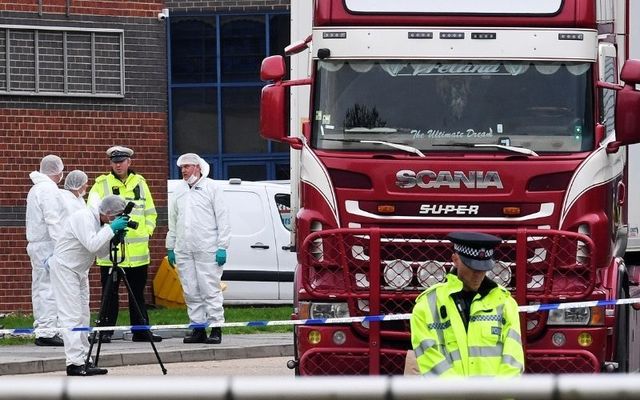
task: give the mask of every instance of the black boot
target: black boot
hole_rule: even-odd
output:
[[[135,342],[149,342],[149,333],[147,332],[134,332],[132,335],[132,341]],[[152,342],[160,342],[162,341],[162,337],[158,335],[154,334],[150,334]]]
[[[194,328],[191,333],[185,336],[183,340],[183,343],[205,343],[207,339],[206,335],[206,331],[205,328]]]
[[[66,370],[67,376],[85,376],[102,375],[107,374],[108,370],[103,368],[99,368],[92,365],[94,364],[90,364],[89,366],[85,365],[71,365],[67,366]]]
[[[40,346],[53,346],[57,347],[64,346],[64,342],[63,341],[60,337],[56,336],[49,338],[39,337],[35,339],[35,345]]]
[[[211,329],[210,336],[206,339],[206,343],[211,344],[220,344],[222,339],[221,327],[215,327]]]

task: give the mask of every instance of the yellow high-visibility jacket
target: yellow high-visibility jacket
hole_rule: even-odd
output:
[[[411,331],[412,347],[416,354],[418,366],[422,375],[447,377],[456,376],[518,376],[524,372],[524,354],[521,337],[519,316],[517,303],[506,289],[485,278],[483,285],[488,285],[488,293],[475,295],[471,304],[467,331],[451,294],[459,292],[463,289],[463,283],[456,275],[449,273],[445,282],[433,286],[418,296],[411,318]]]
[[[124,241],[124,247],[125,259],[117,265],[124,267],[136,267],[150,264],[149,240],[156,226],[157,214],[151,193],[143,176],[130,171],[124,183],[112,173],[99,176],[89,192],[88,204],[97,208],[101,200],[108,195],[115,194],[120,196],[127,202],[134,202],[135,206],[130,214],[131,220],[139,223],[137,230],[128,228]],[[112,266],[112,261],[108,258],[98,258],[96,263],[101,266]],[[118,252],[119,258],[122,253]]]

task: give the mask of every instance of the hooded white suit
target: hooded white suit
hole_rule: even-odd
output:
[[[51,286],[49,267],[47,261],[53,253],[55,243],[59,237],[66,214],[66,210],[57,184],[47,176],[37,171],[33,171],[29,175],[34,185],[29,191],[27,197],[26,220],[27,252],[30,258],[32,267],[32,301],[34,320],[34,328],[39,329],[57,328],[57,309]],[[56,334],[54,330],[50,332],[37,332],[36,337],[52,337]]]
[[[87,207],[86,203],[83,197],[78,197],[70,191],[66,189],[60,189],[62,199],[66,209],[67,215],[68,216],[72,215],[74,212]]]
[[[89,326],[90,321],[88,272],[97,255],[103,257],[109,255],[109,244],[114,235],[108,223],[101,227],[99,212],[92,208],[85,208],[74,213],[67,219],[50,261],[52,282],[57,304],[60,325],[65,328],[71,328],[79,326]],[[89,343],[86,332],[73,332],[68,329],[63,332],[66,360],[67,365],[81,365],[85,363],[89,347]]]
[[[223,297],[221,287],[221,278],[223,270],[216,262],[216,252],[218,248],[228,249],[231,231],[227,209],[222,196],[222,190],[214,184],[213,180],[206,178],[209,172],[209,165],[199,157],[199,163],[202,175],[199,180],[190,187],[186,181],[181,182],[175,192],[169,222],[169,229],[166,239],[166,248],[175,250],[176,262],[189,317],[192,323],[224,323]]]

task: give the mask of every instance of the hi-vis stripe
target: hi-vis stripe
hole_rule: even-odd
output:
[[[299,325],[315,325],[375,322],[405,320],[410,319],[411,313],[403,314],[381,315],[358,317],[315,319],[270,321],[262,320],[246,322],[231,322],[208,324],[191,324],[157,325],[114,326],[100,327],[83,326],[72,328],[35,329],[31,328],[0,329],[0,335],[19,335],[39,333],[55,333],[66,330],[85,332],[93,332],[117,330],[122,331],[137,331],[167,329],[188,329],[212,327],[253,327]],[[559,309],[564,309],[621,305],[640,303],[640,298],[632,298],[631,299],[605,300],[562,303],[520,306],[518,312],[529,313]]]
[[[435,329],[438,339],[439,347],[438,351],[443,355],[443,359],[437,364],[433,366],[430,370],[425,373],[428,375],[441,375],[453,367],[453,363],[460,360],[460,356],[458,350],[450,353],[446,347],[444,339],[444,329],[448,328],[447,324],[441,322],[440,314],[437,308],[437,295],[436,291],[431,291],[428,295],[428,302],[433,320],[433,322],[428,329]],[[427,350],[422,346],[427,344],[422,343],[420,348],[414,350],[417,356],[421,355],[421,351]],[[446,322],[450,324],[450,320]]]

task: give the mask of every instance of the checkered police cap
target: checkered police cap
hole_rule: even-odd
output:
[[[106,152],[109,157],[112,161],[117,163],[129,158],[133,155],[134,151],[132,149],[122,146],[114,146],[109,148]]]
[[[492,269],[494,265],[493,259],[495,248],[502,240],[498,237],[484,233],[474,232],[453,232],[446,237],[453,243],[454,251],[458,254],[465,265],[472,269],[480,271],[488,271]]]

